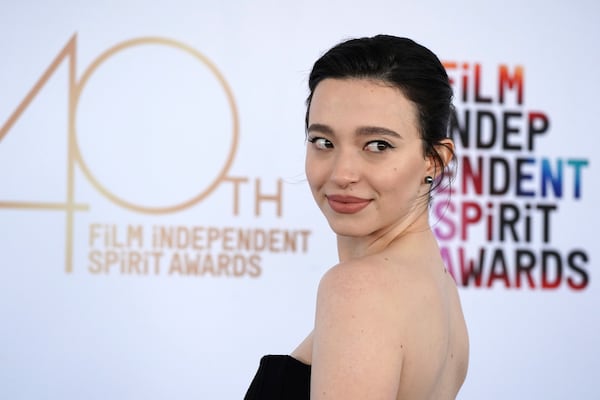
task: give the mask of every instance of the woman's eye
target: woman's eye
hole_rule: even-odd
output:
[[[316,138],[311,138],[310,137],[309,142],[313,143],[316,148],[319,149],[326,150],[324,149],[329,149],[333,147],[333,143],[327,139],[319,137],[314,137]]]
[[[392,145],[385,141],[378,140],[376,141],[372,141],[366,144],[365,149],[372,152],[382,152],[388,149],[393,147]]]

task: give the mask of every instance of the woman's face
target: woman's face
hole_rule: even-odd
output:
[[[416,107],[397,89],[381,82],[367,79],[325,79],[317,85],[312,98],[309,111],[306,163],[306,175],[314,197],[333,230],[339,235],[359,237],[386,232],[408,226],[427,206],[429,185],[424,183],[424,177],[431,174],[431,161],[424,157],[418,126]]]

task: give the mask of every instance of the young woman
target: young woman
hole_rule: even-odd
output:
[[[455,283],[444,267],[436,240],[429,226],[428,208],[432,191],[448,177],[446,168],[454,156],[454,146],[448,135],[452,93],[445,70],[436,56],[426,48],[406,38],[381,35],[375,37],[349,40],[332,48],[315,63],[309,78],[310,94],[307,101],[306,126],[307,137],[306,174],[313,196],[337,237],[339,263],[326,272],[319,285],[314,329],[290,355],[264,357],[245,399],[438,400],[455,399],[466,375],[468,362],[468,336]]]

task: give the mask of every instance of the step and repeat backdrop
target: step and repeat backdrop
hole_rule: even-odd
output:
[[[448,268],[459,286],[471,339],[470,370],[458,399],[598,399],[600,392],[595,383],[600,367],[600,303],[598,235],[598,113],[600,85],[599,4],[590,0],[546,2],[410,1],[158,1],[150,3],[135,0],[86,2],[29,0],[0,6],[0,399],[241,399],[264,353],[289,353],[311,329],[317,284],[322,274],[336,262],[335,239],[312,200],[304,177],[304,105],[307,76],[318,55],[345,38],[385,33],[408,36],[432,49],[444,62],[454,87],[456,112],[451,129],[459,157],[452,187],[434,197],[430,218]]]

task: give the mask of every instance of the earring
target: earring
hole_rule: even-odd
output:
[[[424,180],[424,183],[429,184],[431,185],[433,182],[433,177],[429,176],[426,176]]]

